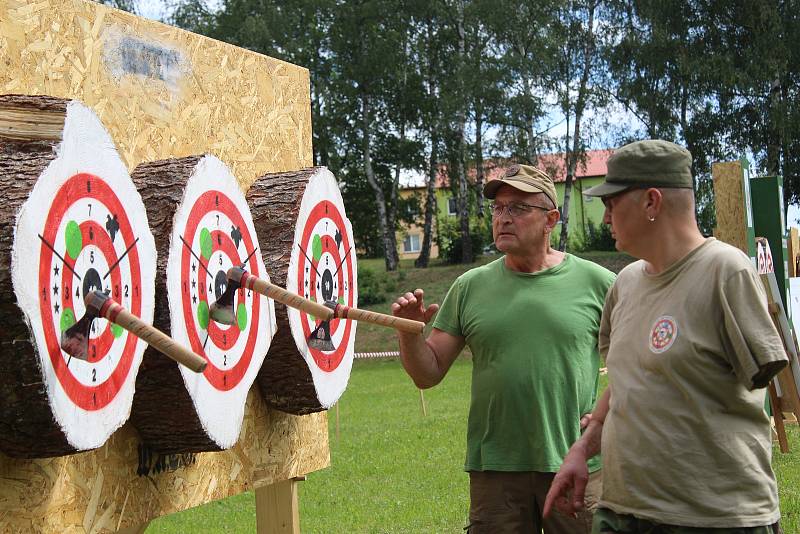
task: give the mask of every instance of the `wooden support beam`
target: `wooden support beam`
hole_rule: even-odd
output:
[[[291,479],[255,489],[256,506],[257,534],[300,534],[297,480]]]

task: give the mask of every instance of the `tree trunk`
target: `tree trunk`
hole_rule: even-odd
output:
[[[477,214],[479,218],[484,218],[484,203],[483,188],[485,179],[484,174],[484,163],[482,149],[482,138],[483,110],[480,104],[476,102],[475,111],[476,143],[476,181],[475,188],[476,194]]]
[[[93,290],[109,290],[125,307],[148,323],[152,320],[154,291],[152,282],[156,253],[140,197],[107,131],[93,112],[79,102],[40,96],[11,95],[0,98],[0,182],[4,190],[5,208],[0,216],[0,316],[4,319],[0,337],[0,449],[10,456],[29,457],[57,456],[99,447],[129,418],[136,376],[146,344],[103,319],[85,322],[88,328],[84,359],[67,353],[60,348],[60,336],[85,316],[84,298]],[[119,298],[122,283],[131,292],[128,299]]]
[[[163,454],[212,451],[218,451],[223,449],[208,433],[204,428],[177,364],[153,348],[147,347],[136,381],[136,392],[131,412],[131,421],[139,432],[145,444],[153,450]],[[157,298],[153,326],[171,336],[171,315],[167,293],[167,266],[173,227],[173,219],[182,201],[187,183],[203,156],[191,156],[182,158],[143,163],[136,168],[131,176],[142,196],[146,207],[148,219],[158,252],[156,278],[156,294],[163,297]]]
[[[321,255],[317,266],[312,264],[300,274],[299,267],[305,254],[315,256],[311,246],[302,246],[295,238],[319,232],[330,232],[320,236],[320,243],[329,246],[335,241],[337,251],[342,244],[340,266],[346,284],[337,286],[337,295],[348,306],[357,307],[356,257],[351,227],[344,214],[340,196],[332,198],[339,190],[331,173],[322,166],[289,172],[268,174],[256,180],[246,195],[251,210],[263,257],[272,283],[304,296],[309,286],[298,283],[298,276],[309,282],[311,270],[323,269],[320,279],[325,280],[327,270],[334,270],[332,265],[325,267]],[[293,414],[306,414],[324,410],[334,403],[343,392],[349,377],[353,356],[354,322],[334,319],[327,326],[338,343],[333,354],[344,352],[341,361],[335,368],[321,369],[318,360],[332,353],[312,350],[302,324],[308,317],[276,302],[275,308],[277,331],[256,381],[265,400],[271,407]],[[317,229],[315,220],[333,222],[336,218],[308,209],[319,200],[336,206],[346,227],[326,230],[327,224]],[[336,326],[346,333],[340,339],[336,338]],[[309,294],[308,298],[321,301],[320,293]],[[320,182],[329,188],[318,194]],[[322,326],[322,321],[314,321],[316,327]],[[353,283],[347,286],[348,275]]]
[[[3,319],[0,345],[0,450],[13,457],[41,457],[58,456],[75,452],[55,419],[51,409],[36,346],[31,333],[18,306],[11,275],[11,266],[16,216],[39,177],[57,155],[68,101],[59,98],[3,96],[0,100],[0,113],[5,117],[11,108],[22,117],[40,115],[41,119],[32,121],[35,130],[42,131],[42,123],[54,125],[53,131],[49,134],[14,132],[4,128],[0,135],[0,183],[4,192],[4,209],[0,211],[0,294],[4,296],[0,302],[0,315]]]
[[[567,173],[565,182],[564,197],[562,208],[562,224],[559,248],[562,252],[566,249],[568,238],[569,210],[571,191],[577,165],[578,154],[583,152],[580,139],[580,132],[582,117],[585,108],[587,97],[587,88],[594,51],[594,29],[593,24],[596,5],[593,1],[589,6],[583,54],[583,61],[582,70],[575,107],[575,116],[573,138],[573,145],[571,150],[567,146]],[[569,101],[569,85],[567,81],[567,91],[565,97]]]
[[[415,261],[415,267],[424,268],[428,266],[432,241],[432,237],[433,217],[436,212],[436,195],[435,195],[439,164],[438,159],[438,147],[439,141],[437,128],[431,126],[430,136],[431,142],[431,151],[427,184],[426,189],[425,214],[423,233],[423,239],[420,254]]]
[[[461,262],[466,264],[474,262],[469,222],[469,197],[465,158],[466,154],[465,140],[466,118],[466,95],[464,78],[465,74],[464,67],[466,54],[465,45],[464,10],[464,2],[460,0],[458,4],[458,35],[459,65],[458,82],[460,98],[457,121],[457,146],[459,167],[458,172],[459,185],[458,190],[458,207],[462,253]]]
[[[385,263],[387,271],[395,271],[397,267],[396,239],[393,228],[389,228],[387,223],[388,219],[385,199],[383,190],[378,182],[373,169],[371,159],[371,119],[370,96],[362,92],[361,96],[362,110],[361,118],[362,122],[363,148],[363,157],[365,173],[369,184],[373,190],[378,211],[379,224],[385,255]]]

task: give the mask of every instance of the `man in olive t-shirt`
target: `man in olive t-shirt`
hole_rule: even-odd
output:
[[[559,217],[552,179],[534,167],[511,166],[502,180],[489,181],[484,192],[492,200],[494,243],[505,256],[489,264],[470,270],[455,281],[444,301],[427,340],[420,335],[400,334],[401,360],[412,379],[422,389],[439,383],[463,347],[468,345],[473,355],[472,394],[468,421],[466,470],[470,473],[470,534],[507,533],[589,534],[592,514],[584,513],[578,518],[556,517],[543,521],[541,515],[547,490],[570,445],[580,436],[580,419],[592,410],[597,395],[599,360],[597,337],[604,298],[615,276],[596,264],[549,248],[549,236]],[[395,315],[428,322],[438,306],[423,307],[421,289],[398,298],[391,308]],[[599,461],[590,466],[595,472]]]
[[[586,459],[603,450],[604,491],[595,520],[595,532],[628,534],[655,532],[686,533],[705,532],[763,534],[780,531],[777,486],[771,466],[771,435],[769,419],[764,411],[765,388],[772,377],[787,364],[786,354],[768,311],[765,292],[752,264],[740,250],[700,234],[695,223],[690,153],[670,142],[649,140],[632,143],[617,150],[609,160],[606,182],[584,193],[601,197],[606,207],[605,220],[610,223],[619,249],[641,259],[621,271],[605,302],[600,332],[600,351],[606,356],[610,383],[584,435],[570,450],[547,498],[547,514],[553,504],[568,515],[579,508],[586,475]]]

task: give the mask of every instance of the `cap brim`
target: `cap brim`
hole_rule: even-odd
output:
[[[511,180],[507,178],[501,179],[494,179],[487,182],[484,186],[483,193],[484,191],[484,197],[491,199],[495,197],[498,190],[502,185],[507,185],[524,192],[529,193],[546,193],[540,188],[534,185],[518,180]]]
[[[607,196],[622,192],[632,187],[626,184],[617,184],[606,182],[604,182],[588,189],[582,192],[585,196],[602,197]]]

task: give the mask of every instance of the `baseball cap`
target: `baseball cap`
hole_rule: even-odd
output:
[[[484,196],[492,200],[501,186],[505,184],[527,193],[544,193],[553,203],[556,208],[558,207],[557,197],[554,184],[552,179],[548,174],[537,168],[529,165],[513,164],[507,168],[503,177],[491,180],[486,183],[484,187]]]
[[[693,182],[691,172],[692,157],[689,151],[679,145],[663,140],[643,140],[624,145],[615,151],[607,162],[607,172],[604,182],[584,191],[584,195],[601,197],[615,194],[629,189],[654,187],[661,188],[693,188]]]

